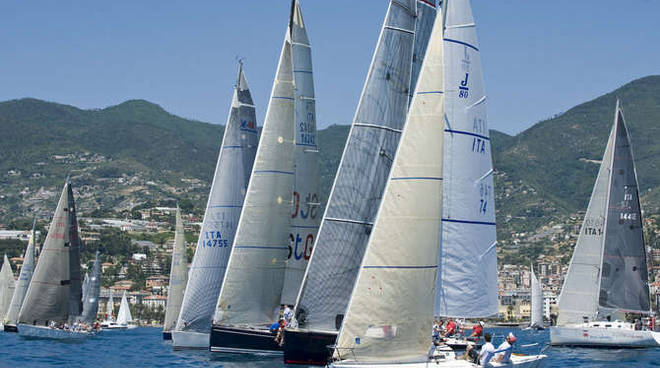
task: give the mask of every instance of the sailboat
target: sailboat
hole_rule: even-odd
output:
[[[22,306],[19,313],[18,332],[20,336],[31,338],[66,339],[80,339],[92,336],[93,332],[62,328],[59,325],[67,326],[73,324],[82,311],[82,297],[80,263],[80,242],[73,190],[70,182],[67,178],[40,254],[39,260],[30,283]]]
[[[253,165],[258,141],[255,110],[241,62],[239,62],[238,74],[228,119],[225,130],[200,234],[188,276],[188,280],[176,326],[172,332],[173,348],[188,348],[207,349],[209,345],[209,337],[213,315],[227,265]]]
[[[177,205],[174,243],[171,264],[170,276],[165,317],[163,328],[163,340],[171,340],[171,330],[175,327],[178,316],[181,309],[181,305],[188,278],[187,259],[183,221],[182,221],[179,207]]]
[[[543,291],[541,285],[534,272],[533,264],[530,264],[531,276],[531,303],[530,324],[528,328],[538,330],[544,330],[543,317]]]
[[[643,235],[641,206],[639,201],[638,184],[631,145],[622,110],[617,99],[613,125],[589,204],[560,295],[557,326],[550,327],[550,340],[552,345],[623,348],[646,347],[658,346],[654,338],[655,332],[636,330],[634,324],[625,321],[625,313],[651,314],[646,253]]]
[[[389,5],[360,100],[337,173],[310,261],[295,307],[295,321],[284,331],[284,359],[286,363],[326,365],[329,353],[327,346],[334,344],[347,304],[382,195],[408,109],[408,103],[414,87],[436,13],[435,2],[426,0],[392,1]]]
[[[116,322],[114,316],[114,301],[112,291],[111,289],[111,294],[106,304],[106,308],[105,319],[106,320],[102,321],[100,325],[102,329],[109,329],[111,325],[116,325]]]
[[[17,325],[19,313],[24,301],[34,270],[34,256],[36,237],[35,233],[36,219],[35,219],[32,230],[24,256],[23,264],[19,276],[4,323],[4,332],[18,332]]]
[[[14,293],[15,287],[15,281],[10,263],[5,253],[4,257],[4,261],[0,272],[0,322],[4,321],[10,306],[12,297]],[[3,327],[4,330],[4,324]]]
[[[295,161],[296,143],[294,117],[295,109],[294,75],[292,52],[292,23],[302,19],[297,4],[294,0],[290,22],[286,32],[252,173],[225,277],[217,303],[210,340],[210,350],[215,352],[250,353],[281,355],[281,348],[267,327],[278,318],[289,249],[292,219],[291,212],[295,179]]]
[[[87,282],[83,289],[83,311],[79,321],[88,324],[95,323],[98,312],[101,281],[101,269],[100,252],[97,250],[92,268],[91,276],[85,278]]]
[[[126,295],[126,291],[124,291],[121,301],[119,312],[118,310],[117,323],[118,325],[125,329],[132,329],[137,328],[137,325],[130,323],[134,321],[133,320],[130,310]]]
[[[443,181],[444,131],[446,127],[445,106],[446,95],[458,92],[445,89],[443,22],[443,17],[436,17],[414,97],[373,228],[334,350],[332,367],[406,367],[410,368],[445,367],[476,367],[466,360],[456,360],[452,350],[429,351],[431,344],[429,337],[435,311],[436,283],[444,214],[443,205]],[[531,357],[511,356],[512,362],[504,366],[533,366],[543,357],[535,356]]]

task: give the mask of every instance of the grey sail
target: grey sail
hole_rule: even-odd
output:
[[[530,326],[543,327],[543,292],[542,287],[534,272],[533,264],[530,265],[531,277],[531,307]]]
[[[188,282],[185,290],[180,313],[176,325],[176,330],[209,333],[214,310],[223,280],[252,168],[256,151],[258,138],[257,134],[255,109],[241,65],[240,65],[230,111],[223,138],[201,230],[188,276]]]
[[[87,273],[85,273],[82,284],[82,290],[83,310],[83,314],[84,312],[84,304],[86,299],[89,286],[89,274]]]
[[[80,244],[75,206],[72,188],[67,180],[51,222],[43,247],[23,304],[19,314],[19,323],[43,325],[48,321],[65,322],[71,317],[79,316],[82,311],[82,295],[80,271]]]
[[[81,321],[87,323],[93,323],[96,319],[99,306],[99,300],[101,281],[101,264],[99,251],[97,250],[94,262],[90,276],[86,278],[87,282],[87,286],[84,290],[83,305],[83,312],[81,317]]]
[[[320,206],[319,191],[319,169],[318,160],[319,152],[317,139],[314,85],[312,66],[311,48],[301,10],[298,1],[294,1],[290,25],[292,62],[294,81],[294,106],[295,140],[296,144],[294,156],[295,168],[294,188],[291,221],[290,246],[281,298],[281,304],[293,305],[298,294],[306,268],[312,251],[318,228],[322,215]]]
[[[0,320],[4,320],[9,308],[11,301],[15,288],[15,282],[10,262],[5,253],[3,264],[0,270]]]
[[[625,312],[635,312],[648,313],[650,309],[650,298],[648,282],[648,272],[642,224],[642,217],[639,199],[638,184],[630,141],[622,112],[617,102],[617,107],[614,134],[613,160],[610,175],[609,190],[605,228],[599,295],[599,305],[601,309],[613,309]]]
[[[180,311],[188,276],[187,267],[187,259],[185,243],[185,238],[183,222],[181,218],[180,210],[177,206],[174,243],[172,255],[170,275],[166,309],[163,331],[169,331],[174,328]]]
[[[432,23],[435,16],[435,8],[430,1],[400,0],[391,0],[389,6],[360,100],[337,173],[313,252],[296,305],[296,316],[301,328],[331,331],[336,331],[346,309],[381,199],[406,117],[410,95],[416,83],[411,77],[414,58],[420,63],[430,34],[431,26],[420,27],[420,33],[416,33],[418,23]],[[418,49],[421,54],[412,57]]]
[[[24,255],[24,259],[11,302],[5,321],[5,323],[15,325],[18,320],[18,316],[30,283],[34,270],[34,251],[36,239],[35,234],[34,227],[31,235]]]
[[[274,315],[279,309],[284,278],[291,225],[291,210],[294,181],[294,158],[295,144],[293,120],[294,114],[294,96],[290,33],[287,29],[284,41],[256,156],[255,161],[231,254],[217,306],[214,322],[224,325],[239,326],[257,326],[272,322]]]

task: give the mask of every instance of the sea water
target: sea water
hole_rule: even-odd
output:
[[[44,340],[28,340],[21,338],[17,334],[0,332],[0,367],[90,367],[94,368],[111,367],[205,367],[249,368],[286,367],[278,358],[269,358],[220,354],[206,351],[173,351],[170,342],[163,341],[161,330],[156,328],[138,328],[133,330],[123,331],[104,331],[94,337],[81,342],[73,342],[69,343]],[[502,336],[511,331],[518,337],[514,352],[534,354],[545,348],[543,353],[549,356],[542,366],[549,367],[647,367],[660,366],[660,348],[631,350],[560,348],[549,348],[549,331],[528,331],[498,328],[485,330],[497,336],[496,344],[501,343]],[[521,347],[528,344],[539,344],[531,347]]]

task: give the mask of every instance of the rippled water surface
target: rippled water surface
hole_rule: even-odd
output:
[[[121,331],[103,332],[95,337],[79,343],[66,343],[42,340],[25,340],[14,334],[0,332],[0,367],[168,367],[198,367],[205,366],[234,368],[263,367],[286,367],[279,359],[272,358],[262,359],[219,354],[206,351],[173,351],[170,344],[162,340],[160,328],[139,328],[131,331]],[[571,366],[594,367],[651,367],[660,366],[660,349],[624,350],[549,348],[544,352],[549,356],[543,367],[567,367]],[[536,332],[515,330],[519,344],[537,343],[544,345],[548,343],[549,336],[547,331]],[[507,329],[486,329],[498,335],[508,333]],[[518,349],[518,352],[534,353],[539,347]]]

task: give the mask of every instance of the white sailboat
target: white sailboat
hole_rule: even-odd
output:
[[[177,205],[174,243],[171,264],[170,276],[165,316],[163,328],[163,338],[166,340],[171,340],[171,330],[175,327],[181,308],[182,301],[188,278],[187,257],[185,243],[185,238],[183,222],[181,218],[180,210]]]
[[[17,327],[19,313],[26,295],[34,270],[34,253],[36,238],[35,232],[36,218],[32,230],[24,256],[23,264],[19,276],[11,301],[7,315],[4,321],[4,332],[18,332]]]
[[[126,295],[126,291],[123,293],[117,318],[117,324],[122,327],[126,329],[132,329],[137,328],[137,325],[130,323],[134,321],[133,320],[130,310]]]
[[[10,263],[5,253],[3,264],[0,270],[0,322],[4,322],[11,303],[12,298],[14,293],[16,284]],[[4,323],[3,328],[4,330]]]
[[[19,313],[18,334],[23,337],[34,338],[63,339],[80,339],[92,336],[93,332],[77,330],[70,328],[60,328],[60,325],[71,327],[82,311],[82,297],[80,263],[80,242],[74,197],[71,184],[68,179],[65,184],[41,251],[40,256],[22,306]]]
[[[114,303],[112,291],[111,289],[111,294],[106,304],[105,320],[101,322],[101,328],[107,329],[110,325],[115,323],[114,312]]]
[[[543,291],[541,285],[534,272],[534,268],[533,264],[530,264],[531,278],[531,304],[530,323],[529,328],[539,330],[544,330],[543,317]]]
[[[435,2],[426,0],[393,1],[389,2],[388,9],[342,157],[310,261],[296,304],[295,312],[298,328],[286,328],[284,336],[284,361],[290,363],[325,365],[328,357],[328,345],[334,344],[348,301],[382,195],[408,109],[408,103],[414,87],[436,13]]]
[[[652,331],[635,330],[634,324],[625,322],[625,313],[650,314],[650,304],[646,251],[643,236],[641,207],[639,201],[638,185],[631,146],[621,107],[617,101],[613,125],[589,204],[559,299],[559,311],[557,325],[550,328],[550,340],[552,345],[625,348],[658,346]]]
[[[209,345],[209,337],[213,315],[222,284],[243,204],[254,161],[258,140],[255,109],[243,70],[242,63],[239,63],[237,82],[235,87],[228,119],[225,130],[200,234],[190,269],[179,316],[175,328],[172,332],[173,348],[207,349]]]
[[[281,350],[268,328],[279,313],[290,239],[292,201],[295,171],[294,160],[296,147],[294,121],[295,98],[290,26],[288,26],[282,48],[252,173],[226,273],[218,300],[210,340],[210,349],[217,352],[281,354]]]
[[[437,16],[411,107],[385,191],[351,297],[334,352],[331,367],[472,367],[477,366],[465,360],[456,360],[452,350],[430,351],[431,343],[429,337],[434,315],[436,280],[443,221],[443,169],[445,117],[444,101],[449,91],[445,89],[443,51],[443,18]],[[528,357],[512,356],[512,362],[504,366],[534,366],[544,357],[538,356]]]
[[[87,324],[91,324],[95,322],[97,317],[99,304],[99,300],[101,281],[101,269],[100,252],[97,250],[92,268],[91,276],[85,276],[86,283],[83,287],[83,311],[79,321]]]

